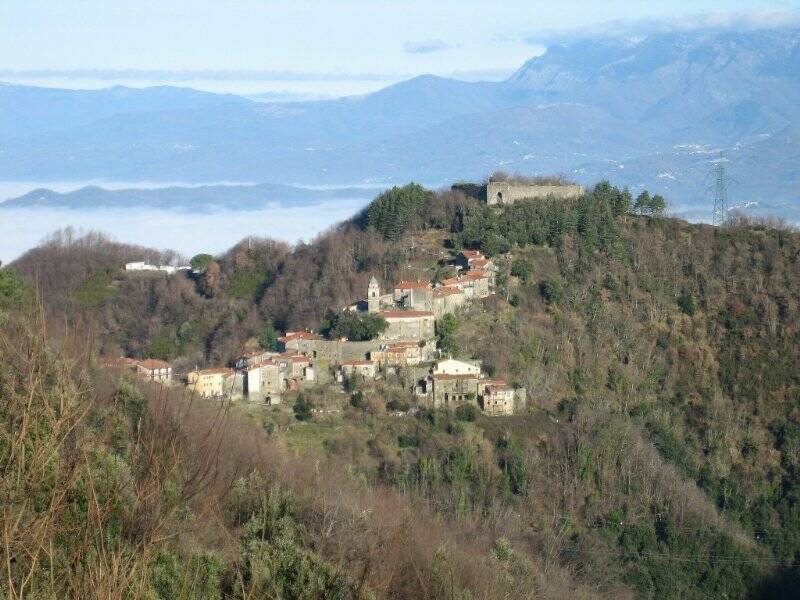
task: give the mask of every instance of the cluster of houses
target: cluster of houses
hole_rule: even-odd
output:
[[[479,363],[449,359],[440,360],[435,339],[435,320],[475,299],[485,298],[491,294],[495,284],[495,265],[478,251],[463,251],[454,259],[457,275],[434,284],[424,280],[400,281],[387,293],[383,294],[375,276],[368,283],[366,299],[357,301],[343,310],[379,315],[387,322],[387,328],[373,341],[351,341],[347,339],[327,339],[311,331],[288,332],[278,339],[277,351],[250,351],[237,357],[234,368],[195,369],[186,375],[185,381],[187,388],[203,397],[246,398],[250,401],[277,405],[286,392],[299,390],[306,386],[324,384],[333,376],[336,383],[355,377],[364,380],[374,380],[386,373],[403,369],[412,372],[417,383],[414,390],[418,397],[435,407],[449,407],[468,402],[476,403],[487,415],[512,415],[515,406],[525,402],[525,389],[513,389],[505,381],[485,379]],[[148,379],[167,384],[172,383],[172,368],[168,363],[150,359],[143,361],[122,358],[106,361],[106,366],[129,367]],[[315,364],[329,364],[333,369],[315,369]],[[433,367],[426,369],[424,365],[432,363]]]

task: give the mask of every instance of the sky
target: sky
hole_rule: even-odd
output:
[[[607,0],[510,1],[458,0],[172,0],[3,0],[0,4],[0,80],[67,87],[101,87],[113,82],[139,86],[167,82],[180,82],[203,89],[254,94],[320,97],[367,92],[423,72],[469,79],[498,79],[506,76],[561,33],[635,32],[647,28],[691,28],[699,25],[797,22],[800,0],[665,0],[658,2]]]

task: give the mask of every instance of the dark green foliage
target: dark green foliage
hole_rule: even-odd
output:
[[[414,448],[419,447],[420,443],[419,438],[416,434],[400,434],[398,437],[398,443],[399,447],[404,448],[408,448],[412,447]]]
[[[496,445],[498,457],[498,464],[508,479],[510,490],[513,494],[519,495],[523,494],[528,490],[531,478],[520,445],[516,440],[503,437],[497,440]]]
[[[258,498],[251,501],[251,508],[255,510],[244,524],[238,561],[239,577],[233,578],[231,586],[234,597],[281,598],[295,598],[303,600],[312,600],[318,598],[349,598],[357,596],[346,575],[308,550],[309,543],[306,531],[296,520],[293,497],[274,485],[268,492],[257,490]],[[244,517],[248,511],[242,511],[238,518]],[[241,486],[247,488],[246,480]]]
[[[104,304],[114,298],[117,294],[117,289],[112,286],[112,270],[91,274],[87,279],[74,293],[75,298],[79,305],[88,308],[96,308]]]
[[[558,280],[552,279],[540,281],[539,290],[542,297],[548,304],[557,304],[561,299],[562,293],[563,293],[561,284]]]
[[[272,323],[268,321],[263,326],[259,335],[258,340],[260,348],[267,351],[276,351],[277,349],[278,338],[277,333]]]
[[[350,400],[350,405],[355,408],[359,408],[359,409],[364,407],[364,397],[363,392],[359,391],[354,391],[356,392],[351,393]]]
[[[0,311],[13,309],[17,310],[27,308],[32,308],[35,300],[35,296],[33,291],[17,273],[16,271],[10,268],[0,269]]]
[[[479,412],[477,406],[471,403],[465,403],[456,407],[455,414],[456,418],[460,421],[469,422],[473,422],[477,419]]]
[[[386,407],[388,410],[405,412],[409,410],[410,406],[409,402],[401,398],[393,398],[387,402]]]
[[[214,261],[214,257],[209,254],[198,254],[191,258],[190,263],[191,268],[196,271],[202,271],[210,264]]]
[[[634,212],[642,215],[661,216],[664,212],[666,208],[666,202],[663,197],[657,194],[651,197],[647,191],[643,191],[636,199],[634,206]]]
[[[510,272],[512,276],[518,277],[526,281],[533,273],[533,264],[529,259],[523,258],[516,258],[512,263]]]
[[[295,418],[299,421],[306,421],[311,420],[313,416],[312,411],[313,406],[301,392],[297,397],[293,405],[293,410]]]
[[[456,334],[458,329],[458,321],[454,314],[447,314],[436,321],[435,325],[439,348],[446,354],[454,355],[458,353],[458,346]]]
[[[354,371],[348,376],[344,380],[344,388],[346,392],[350,393],[354,392],[358,389],[359,383],[359,379],[358,374]],[[361,406],[363,399],[360,393],[358,399],[359,403],[358,406]],[[354,403],[353,406],[357,406]],[[351,403],[352,405],[352,398]]]
[[[172,336],[167,332],[162,332],[146,348],[145,353],[148,358],[153,358],[167,361],[177,357],[178,348],[176,343]]]
[[[387,240],[398,240],[411,226],[424,205],[432,200],[433,194],[421,186],[413,183],[402,187],[395,187],[383,193],[374,200],[359,219],[360,223],[363,228],[369,227],[375,229]]]
[[[691,292],[687,288],[683,288],[677,300],[677,303],[681,311],[688,316],[693,316],[696,310],[694,298]]]
[[[374,314],[360,314],[348,311],[330,314],[327,324],[322,330],[325,335],[332,339],[344,337],[352,341],[365,341],[374,339],[389,327],[387,321],[381,316]]]

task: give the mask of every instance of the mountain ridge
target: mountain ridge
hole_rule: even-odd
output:
[[[800,105],[800,33],[797,29],[748,32],[691,32],[656,34],[635,42],[593,39],[551,46],[543,55],[528,60],[504,82],[467,82],[425,74],[363,96],[306,102],[260,103],[237,98],[192,96],[181,105],[165,106],[153,100],[154,110],[132,110],[100,115],[94,121],[48,132],[46,121],[31,128],[31,135],[9,139],[0,155],[0,177],[17,179],[100,178],[203,181],[212,179],[339,184],[370,180],[391,184],[419,177],[422,168],[429,183],[481,178],[498,168],[530,174],[560,172],[587,182],[603,177],[635,189],[649,188],[697,205],[706,205],[705,185],[697,173],[711,169],[701,154],[693,155],[679,149],[689,145],[727,152],[741,186],[732,191],[743,201],[800,201],[793,175],[767,166],[796,153],[794,132],[800,131],[800,115],[793,107]],[[673,178],[666,187],[658,157],[672,164]],[[751,156],[756,152],[767,152],[767,162],[755,167]],[[776,141],[764,148],[764,136]],[[0,92],[0,109],[7,105]]]

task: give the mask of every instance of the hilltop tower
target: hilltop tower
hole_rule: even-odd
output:
[[[380,309],[380,287],[377,279],[373,276],[370,280],[367,293],[368,311],[370,313],[377,313]]]

